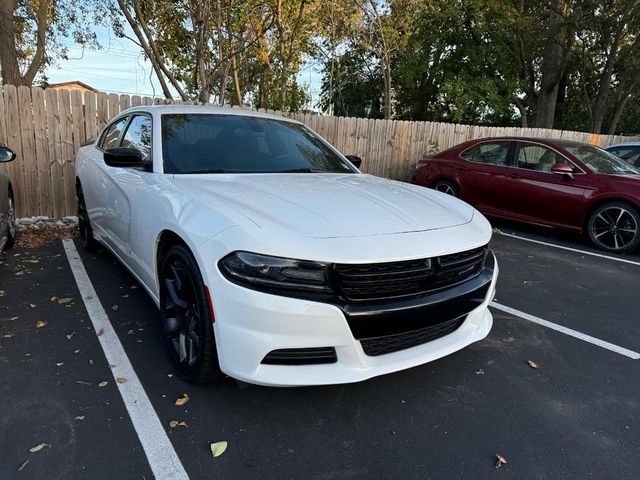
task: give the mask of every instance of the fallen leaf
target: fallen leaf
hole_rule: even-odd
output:
[[[223,454],[226,450],[228,445],[227,441],[219,441],[221,442],[217,442],[210,444],[211,451],[214,458],[218,457]]]
[[[50,446],[50,445],[45,443],[41,443],[37,445],[30,448],[29,451],[29,452],[34,453],[39,451],[46,447]]]
[[[117,304],[113,304],[115,305],[111,305],[113,306],[111,307],[113,311],[117,311],[119,310],[119,306]]]
[[[56,302],[60,299],[56,296],[51,296],[50,299],[50,301],[55,302]]]
[[[73,353],[78,354],[80,351],[80,349],[77,349],[73,351],[75,352]]]
[[[27,460],[26,460],[22,463],[18,469],[18,471],[22,471],[26,466],[29,462],[28,458]]]
[[[478,375],[483,375],[486,373],[481,369],[477,370],[479,371],[475,371],[475,374]]]
[[[124,294],[120,296],[122,297],[120,298],[125,298],[125,299],[129,297],[129,294]]]
[[[133,329],[131,329],[126,333],[129,335],[131,335],[135,333]]]
[[[98,387],[104,387],[108,385],[108,382],[107,381],[103,381],[99,383],[98,382]]]
[[[100,336],[104,334],[104,329],[102,328],[100,328],[97,333],[97,336]]]
[[[47,324],[47,322],[43,320],[38,320],[36,323],[36,328],[42,328],[46,326]]]
[[[30,306],[32,309],[37,307],[37,305],[35,304],[30,304]]]
[[[0,297],[5,295],[6,291],[4,290],[0,290]]]
[[[187,423],[184,421],[183,421],[174,420],[170,421],[169,425],[171,428],[182,427],[187,427]]]
[[[66,335],[67,340],[69,340],[74,337],[77,333],[74,331],[71,333]]]
[[[14,321],[20,318],[18,316],[14,316],[14,317],[9,318],[9,321]]]
[[[528,360],[528,364],[531,368],[536,369],[540,368],[539,367],[539,365],[535,362],[531,360]]]
[[[131,285],[130,288],[134,290],[139,288],[138,287],[137,285],[136,285]]]
[[[75,420],[84,420],[85,418],[85,416],[83,415],[81,416],[77,416],[76,415]]]
[[[116,381],[118,384],[122,384],[126,382],[127,380],[127,379],[122,377],[118,377],[117,376]]]
[[[508,464],[508,462],[504,456],[500,454],[496,454],[497,462],[495,466],[495,468],[500,468],[502,465],[507,464]]]
[[[11,333],[9,334],[5,334],[4,333],[3,338],[11,338],[15,335]]]
[[[62,304],[67,304],[71,302],[72,302],[73,299],[68,297],[64,297],[66,298],[59,298],[57,301],[57,303]]]
[[[64,362],[59,362],[55,364],[57,365],[55,366],[58,366],[59,367],[64,365]]]
[[[92,386],[92,383],[90,382],[80,380],[76,380],[76,383],[79,384],[88,386]]]
[[[180,398],[176,399],[175,404],[175,406],[182,406],[189,402],[190,398],[186,393],[183,393],[183,396]]]
[[[88,362],[91,366],[92,365],[94,364],[94,361],[91,359],[89,359]]]

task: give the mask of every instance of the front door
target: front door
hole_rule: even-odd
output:
[[[585,197],[584,174],[579,168],[559,153],[544,145],[536,143],[523,141],[518,143],[515,153],[512,167],[507,175],[504,185],[511,211],[520,219],[539,224],[566,227],[580,227],[580,216],[575,213],[584,210]],[[557,163],[569,164],[574,172],[573,177],[553,173],[550,168]]]

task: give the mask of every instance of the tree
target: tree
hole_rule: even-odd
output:
[[[109,0],[1,0],[0,5],[0,62],[3,84],[22,85],[31,86],[39,73],[48,65],[60,58],[66,58],[68,48],[61,42],[70,37],[78,44],[98,47],[95,34],[91,29],[92,24],[102,22],[109,7]]]

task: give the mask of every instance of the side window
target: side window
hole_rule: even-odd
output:
[[[580,171],[569,161],[561,155],[554,151],[544,146],[535,144],[520,144],[516,158],[516,166],[519,168],[543,172],[551,172],[551,167],[557,163],[567,164],[573,168],[575,173]]]
[[[122,141],[121,146],[127,148],[136,148],[141,152],[144,160],[149,160],[151,152],[152,124],[151,119],[144,115],[135,115],[132,119],[127,129]]]
[[[480,163],[506,166],[508,163],[508,156],[511,143],[512,142],[505,141],[501,142],[494,142],[482,143],[471,148],[463,152],[460,156],[465,160]]]
[[[119,146],[119,141],[121,133],[125,126],[126,125],[127,117],[125,117],[109,126],[103,137],[102,141],[101,148],[105,150],[111,148],[115,148]]]
[[[632,164],[637,164],[640,158],[640,147],[619,147],[612,149],[608,149],[607,151],[627,161]]]

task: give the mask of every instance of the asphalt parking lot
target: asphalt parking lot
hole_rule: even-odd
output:
[[[109,253],[78,253],[98,298],[136,374],[115,380],[124,365],[111,365],[102,347],[111,331],[95,331],[61,241],[33,250],[15,249],[0,257],[0,478],[152,478],[159,467],[194,478],[232,479],[243,478],[278,479],[599,478],[636,479],[640,476],[640,437],[639,314],[640,256],[605,256],[574,236],[501,224],[492,244],[501,268],[492,333],[487,339],[436,362],[354,385],[286,389],[246,386],[229,379],[215,384],[196,386],[181,381],[173,372],[164,349],[156,307],[131,276]],[[228,450],[213,459],[209,444],[227,440]],[[166,447],[175,452],[176,470],[162,458]],[[191,400],[182,407],[173,404],[185,392]],[[145,424],[156,418],[162,427],[159,432]],[[496,470],[496,454],[509,461]],[[28,450],[42,443],[47,444],[34,453]],[[170,426],[175,419],[187,426]],[[139,399],[130,394],[142,391]]]

